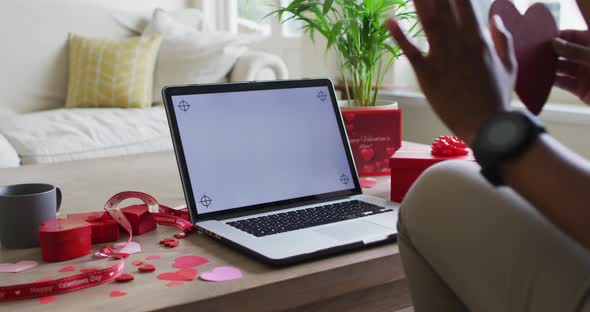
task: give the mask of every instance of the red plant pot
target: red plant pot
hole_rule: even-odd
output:
[[[402,138],[402,115],[401,111],[396,104],[371,107],[351,107],[341,106],[341,110],[356,165],[359,176],[390,176],[389,159],[401,146]]]

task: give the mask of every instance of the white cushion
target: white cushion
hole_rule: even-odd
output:
[[[1,133],[0,135],[0,168],[8,168],[19,167],[20,163],[20,159],[17,152],[14,148],[6,139]]]
[[[172,150],[172,143],[164,110],[162,106],[146,109],[64,109],[20,115],[0,124],[0,130],[13,146],[21,157],[23,165],[41,163],[53,163],[73,160],[112,156],[118,156],[148,152]]]
[[[160,51],[155,77],[155,84],[153,98],[155,102],[161,102],[161,89],[168,85],[175,85],[209,83],[227,81],[227,76],[236,62],[247,50],[247,45],[261,38],[257,35],[241,36],[226,32],[212,32],[208,31],[202,32],[198,31],[194,28],[175,21],[171,15],[163,10],[157,9],[154,13],[152,20],[143,34],[151,34],[158,33],[164,35],[164,39]]]
[[[137,35],[142,34],[150,23],[154,11],[144,12],[116,11],[113,12],[113,16],[117,22]],[[200,10],[192,8],[182,8],[184,9],[175,10],[169,12],[170,16],[177,22],[198,31],[212,31],[213,29],[207,22]]]

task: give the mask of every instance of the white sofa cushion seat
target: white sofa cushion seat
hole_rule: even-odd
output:
[[[118,156],[149,152],[163,151],[173,149],[165,112],[162,106],[145,109],[61,109],[15,116],[0,125],[0,133],[4,135],[14,147],[20,156],[23,164],[54,163],[75,160],[101,157]]]

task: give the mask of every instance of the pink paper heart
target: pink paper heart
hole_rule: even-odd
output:
[[[38,264],[37,262],[33,261],[19,261],[21,262],[13,263],[0,263],[0,273],[16,273],[24,271],[32,268],[37,266]]]
[[[121,253],[132,254],[139,253],[142,251],[141,246],[139,243],[131,241],[127,246],[125,246],[126,242],[123,242],[114,244],[115,249],[119,251],[116,252]],[[123,248],[120,250],[117,249]]]
[[[243,277],[242,273],[239,269],[232,267],[227,266],[225,267],[218,267],[209,272],[202,273],[199,278],[205,281],[215,282],[228,281],[239,279]]]
[[[156,260],[161,258],[160,256],[156,255],[149,255],[151,256],[147,256],[146,259],[146,260],[150,261],[148,260]]]
[[[511,1],[505,0],[496,0],[490,10],[490,17],[499,15],[508,31],[512,34],[518,65],[518,71],[516,87],[516,91],[522,101],[532,113],[539,115],[548,99],[556,77],[558,57],[553,48],[552,43],[553,39],[559,36],[559,29],[551,12],[545,5],[538,3],[531,6],[523,16]],[[492,37],[496,47],[500,46],[500,34],[496,28],[491,27]]]
[[[186,255],[184,256],[176,257],[175,262],[172,266],[172,267],[181,269],[184,268],[188,268],[197,266],[202,265],[209,262],[207,259],[197,256]]]

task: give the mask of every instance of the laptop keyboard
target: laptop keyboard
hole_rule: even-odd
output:
[[[231,222],[226,224],[260,238],[262,237],[292,231],[348,220],[379,214],[393,211],[393,209],[387,209],[384,207],[361,201],[355,200],[353,201],[343,202],[294,211],[285,212],[281,213]]]

